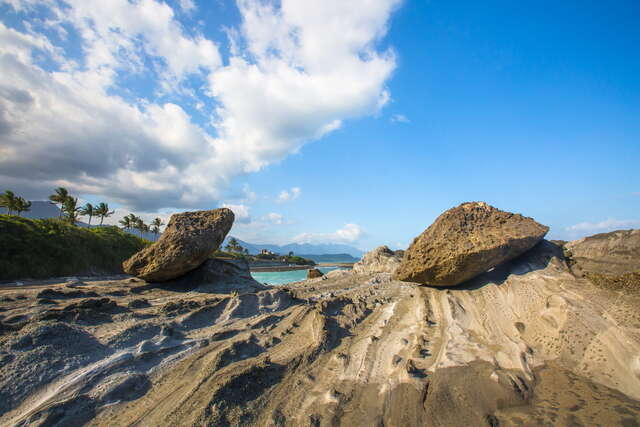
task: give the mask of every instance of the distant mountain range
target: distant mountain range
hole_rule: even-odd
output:
[[[59,218],[60,210],[57,205],[55,205],[47,201],[32,201],[31,207],[29,211],[23,212],[19,216],[32,219],[51,218]],[[0,208],[0,214],[7,214],[7,209],[5,208]]]
[[[255,244],[243,241],[236,237],[236,239],[241,246],[249,251],[251,255],[259,254],[261,250],[265,249],[278,254],[286,254],[291,251],[296,255],[298,255],[313,259],[317,262],[313,257],[319,255],[347,255],[358,260],[363,256],[363,251],[351,246],[340,244],[303,244],[293,243],[284,245],[266,244]],[[224,247],[232,236],[227,236],[221,247]],[[327,262],[338,262],[335,258]],[[352,262],[348,259],[342,262]]]

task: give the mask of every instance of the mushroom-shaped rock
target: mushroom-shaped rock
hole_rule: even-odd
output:
[[[150,282],[156,282],[165,281],[179,277],[203,264],[214,250],[218,248],[233,225],[234,215],[230,209],[223,208],[205,211],[186,212],[172,215],[165,231],[157,242],[135,254],[123,263],[123,268],[125,272]]]
[[[531,218],[497,209],[483,202],[468,202],[446,211],[437,218],[435,222],[416,238],[407,250],[395,274],[395,279],[437,286],[455,286],[504,262],[519,256],[539,243],[548,231],[548,227],[538,223]]]
[[[365,254],[360,261],[354,264],[353,271],[357,273],[367,274],[376,273],[394,273],[402,260],[403,251],[391,251],[388,247],[383,245]]]
[[[324,274],[319,270],[315,268],[311,268],[313,269],[309,269],[307,273],[307,279],[310,279],[322,277]]]

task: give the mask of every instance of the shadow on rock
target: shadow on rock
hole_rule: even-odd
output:
[[[175,292],[193,292],[230,294],[234,292],[245,293],[253,293],[257,291],[269,289],[252,278],[247,261],[240,260],[224,260],[211,258],[199,267],[183,276],[179,278],[164,282],[149,283],[145,285],[136,287],[129,290],[133,293],[141,293],[148,290],[155,289],[160,289]]]
[[[492,284],[500,286],[512,275],[524,275],[534,271],[545,269],[554,259],[561,265],[565,267],[563,251],[561,247],[547,240],[542,241],[522,255],[512,260],[503,263],[486,272],[456,286],[444,287],[433,287],[439,290],[476,290],[488,285]]]

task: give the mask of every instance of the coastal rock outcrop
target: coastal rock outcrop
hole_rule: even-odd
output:
[[[165,231],[157,242],[137,253],[123,263],[124,271],[147,281],[156,282],[165,281],[179,277],[203,264],[212,252],[218,248],[233,225],[234,215],[230,209],[223,208],[205,211],[186,212],[172,215]]]
[[[307,273],[307,279],[312,279],[316,278],[323,277],[324,274],[319,270],[315,268],[311,268],[313,269],[309,269]]]
[[[40,291],[68,292],[65,281],[0,286],[0,425],[89,425],[101,427],[139,423],[147,425],[290,425],[419,426],[636,425],[640,415],[640,294],[609,291],[571,273],[560,246],[544,240],[526,253],[447,291],[395,280],[387,272],[372,277],[336,270],[325,278],[249,292],[225,290],[226,282],[250,277],[243,261],[210,260],[180,279],[194,288],[167,282],[133,285],[130,279],[83,278],[83,290],[101,295],[94,299],[57,298],[54,308],[34,304]]]
[[[209,258],[202,265],[186,274],[176,279],[169,281],[170,284],[174,284],[183,289],[193,288],[203,292],[226,293],[235,291],[241,294],[251,292],[268,289],[268,287],[258,282],[251,276],[248,262],[241,259],[225,259]]]
[[[640,230],[620,230],[607,233],[601,233],[574,241],[565,244],[566,253],[572,262],[572,270],[579,270],[583,273],[614,274],[618,275],[640,271]]]
[[[402,261],[395,274],[395,278],[399,280],[427,284],[435,286],[454,286],[472,278],[504,262],[519,256],[539,243],[548,231],[548,227],[540,224],[530,218],[497,209],[483,202],[468,202],[446,211],[437,218],[435,222],[416,238],[405,253]]]
[[[367,274],[380,273],[394,273],[400,264],[403,256],[403,251],[391,251],[388,247],[383,245],[365,254],[360,261],[354,264],[353,269],[355,273]]]

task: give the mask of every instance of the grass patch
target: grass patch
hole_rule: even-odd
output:
[[[122,273],[122,262],[151,242],[126,233],[114,226],[105,226],[88,229],[78,227],[57,219],[30,219],[0,214],[0,280],[8,280],[24,278],[40,278],[76,275],[114,273]]]

